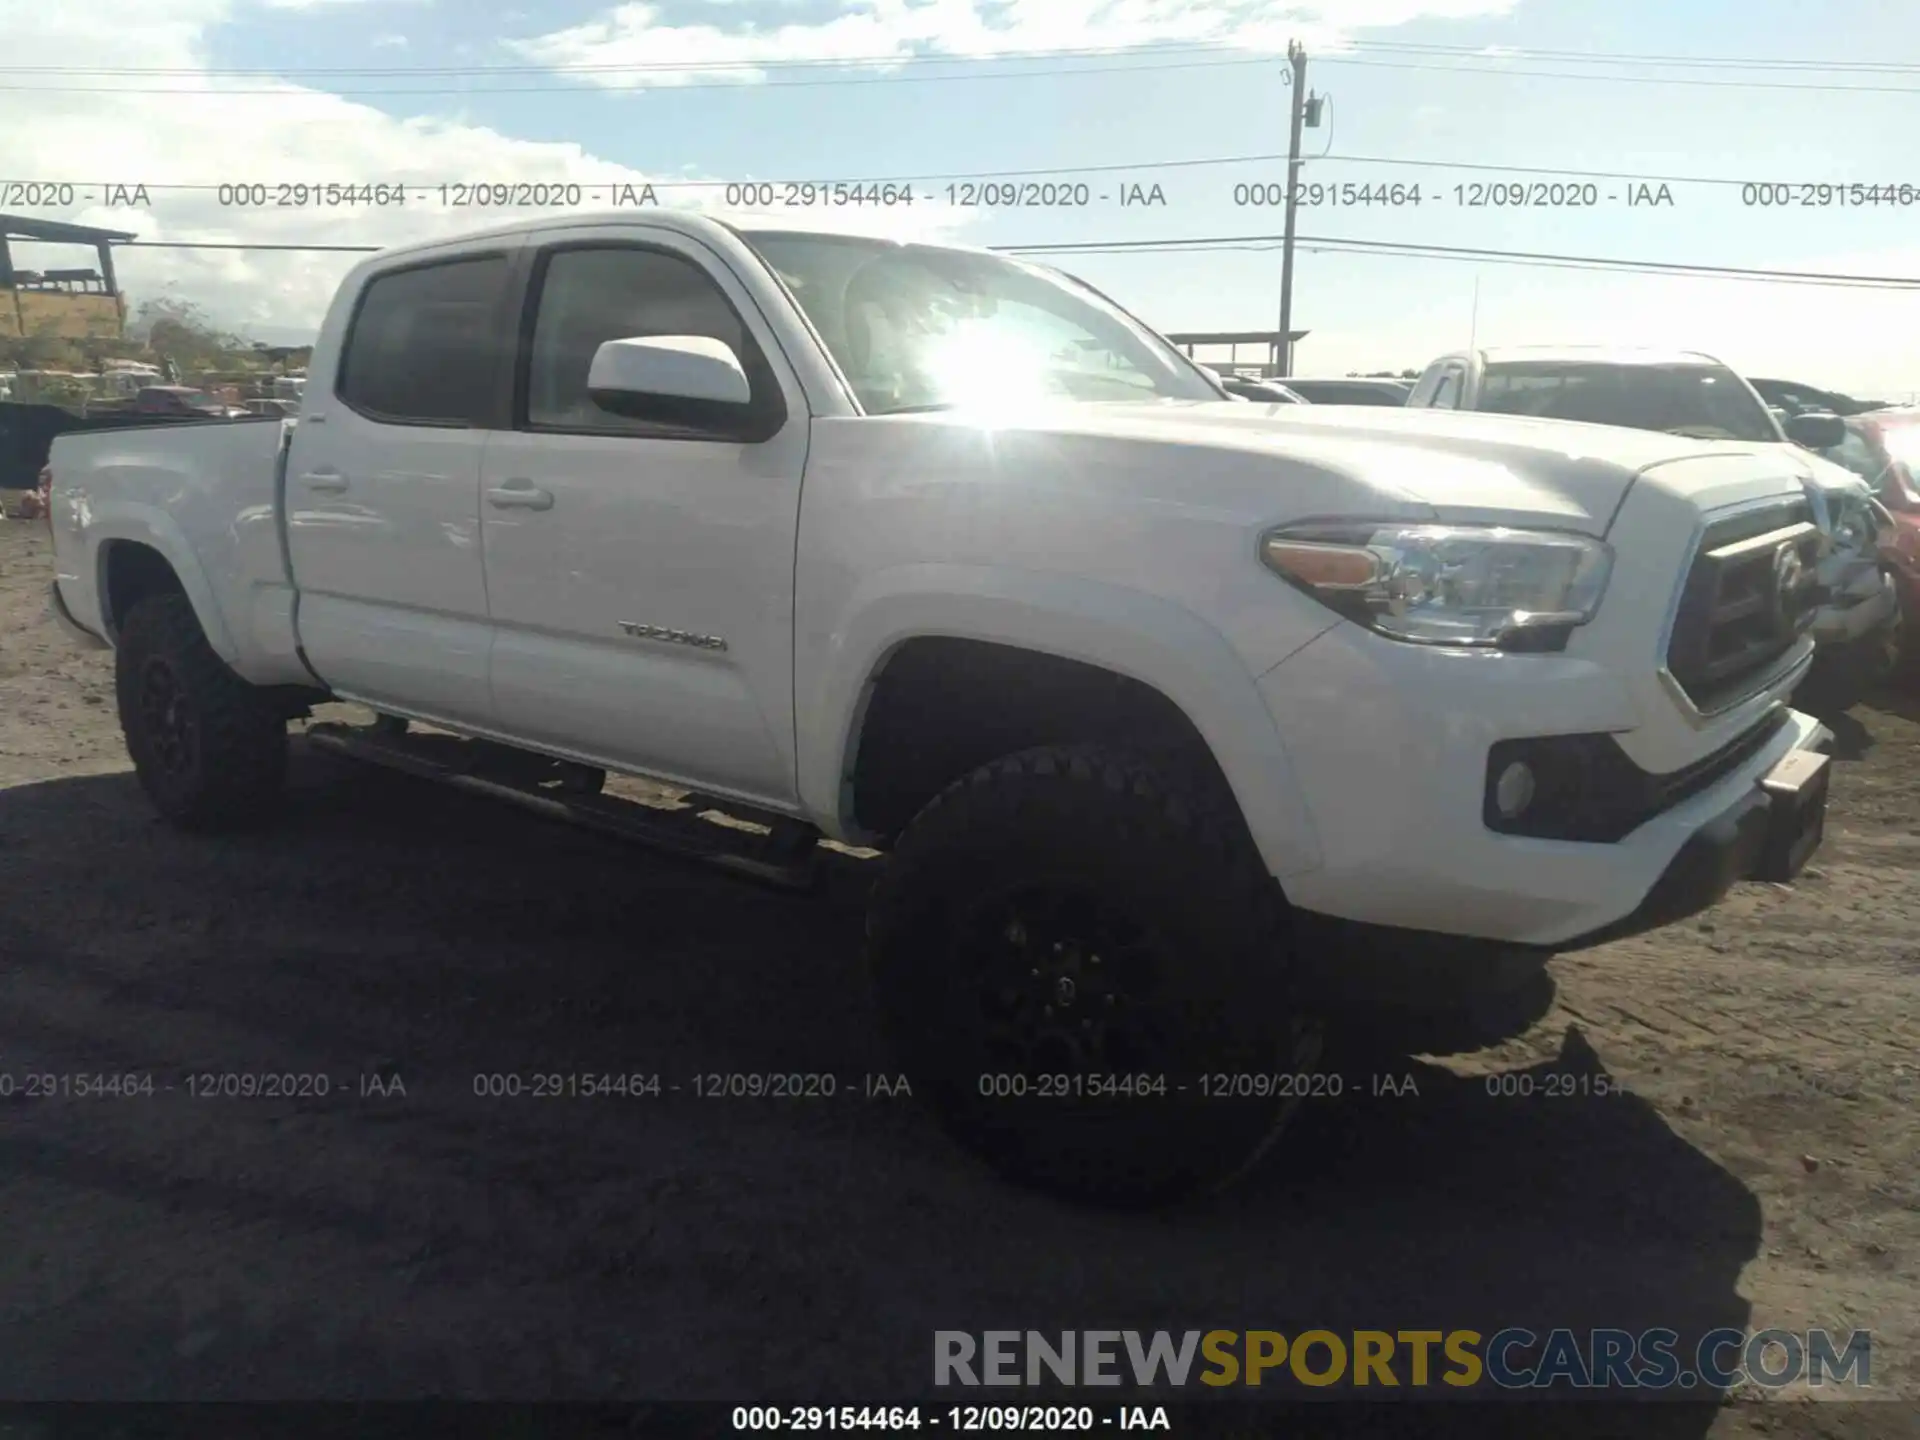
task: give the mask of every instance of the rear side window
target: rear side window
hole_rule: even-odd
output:
[[[497,312],[507,283],[508,263],[504,257],[484,256],[420,266],[379,276],[363,292],[345,345],[337,389],[341,400],[369,417],[400,423],[464,425],[482,421],[492,401],[496,359],[500,351]]]

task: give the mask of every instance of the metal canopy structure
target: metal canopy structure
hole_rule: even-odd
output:
[[[20,289],[23,284],[61,287],[82,282],[83,272],[68,270],[52,272],[45,278],[37,272],[22,272],[14,264],[9,241],[38,243],[84,245],[94,249],[98,259],[98,277],[107,295],[118,295],[111,254],[113,245],[134,241],[134,234],[24,216],[0,215],[0,289]],[[28,273],[36,277],[30,281],[23,280]]]
[[[1184,350],[1191,359],[1196,346],[1227,346],[1230,350],[1229,365],[1238,366],[1238,351],[1241,346],[1264,346],[1268,354],[1261,368],[1265,376],[1284,376],[1291,373],[1293,346],[1310,332],[1303,330],[1290,331],[1284,336],[1277,330],[1225,332],[1191,332],[1166,335],[1167,339]]]

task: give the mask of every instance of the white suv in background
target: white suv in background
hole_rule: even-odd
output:
[[[1845,425],[1839,416],[1816,411],[1780,418],[1739,374],[1713,356],[1698,352],[1626,347],[1544,346],[1470,350],[1443,355],[1428,365],[1406,403],[1412,408],[1465,410],[1603,424],[1785,451],[1799,465],[1825,542],[1817,573],[1824,597],[1811,631],[1821,651],[1814,671],[1822,689],[1851,700],[1862,687],[1884,678],[1898,657],[1900,610],[1894,584],[1878,554],[1892,521],[1860,477],[1816,454],[1842,443]]]

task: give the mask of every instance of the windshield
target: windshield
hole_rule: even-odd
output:
[[[790,290],[869,413],[1029,402],[1037,397],[1089,402],[1162,399],[1219,400],[1221,395],[1180,353],[1089,290],[1039,267],[988,255],[866,238],[759,232],[745,237]]]
[[[1487,366],[1477,409],[1496,413],[1573,420],[1711,439],[1777,444],[1781,437],[1774,421],[1733,372],[1723,367],[1700,364],[1651,365],[1567,362],[1495,362]]]

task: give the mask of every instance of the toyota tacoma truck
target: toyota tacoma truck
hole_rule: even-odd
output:
[[[1153,331],[1082,282],[975,249],[759,227],[678,212],[521,223],[372,256],[347,275],[321,328],[299,416],[60,436],[49,463],[55,614],[80,640],[114,649],[119,715],[138,780],[166,819],[198,831],[262,821],[282,792],[292,721],[331,699],[371,708],[373,725],[311,724],[306,742],[615,827],[608,771],[655,779],[757,826],[738,853],[708,845],[705,859],[802,884],[824,841],[879,852],[865,945],[881,1014],[911,1087],[959,1138],[1015,1178],[1090,1200],[1148,1204],[1220,1186],[1253,1163],[1300,1100],[1338,1087],[1318,1070],[1324,1015],[1451,985],[1695,914],[1744,878],[1791,879],[1822,839],[1830,733],[1786,702],[1811,660],[1820,531],[1795,457],[1781,449],[1501,416],[1240,403]]]
[[[1902,646],[1902,614],[1892,577],[1879,552],[1892,538],[1893,518],[1864,480],[1817,454],[1843,443],[1846,422],[1828,410],[1777,414],[1746,379],[1710,354],[1636,347],[1531,346],[1467,351],[1441,356],[1426,368],[1407,401],[1408,406],[1579,420],[1787,450],[1803,474],[1824,538],[1816,571],[1822,598],[1811,629],[1819,648],[1809,688],[1840,709],[1890,677]]]

